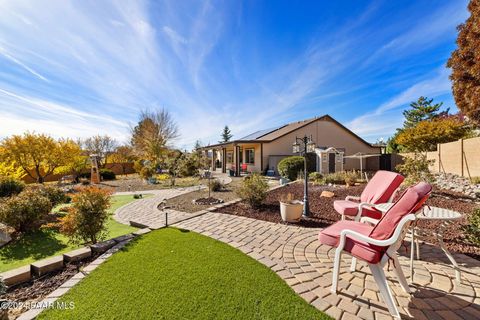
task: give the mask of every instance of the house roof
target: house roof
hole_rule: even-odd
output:
[[[322,115],[324,116],[316,117],[300,121],[293,122],[288,124],[268,129],[260,130],[252,133],[240,139],[233,140],[226,143],[222,143],[211,145],[206,147],[212,147],[221,146],[226,144],[237,143],[242,143],[269,142],[273,141],[281,137],[305,126],[309,124],[318,120],[324,120],[331,121],[338,125],[342,128],[361,141],[369,146],[373,145],[367,142],[333,118],[328,115]]]

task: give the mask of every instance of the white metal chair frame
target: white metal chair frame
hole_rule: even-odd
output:
[[[411,213],[402,218],[396,228],[393,234],[389,239],[383,240],[378,240],[348,229],[342,230],[340,234],[339,244],[335,252],[334,268],[333,273],[333,278],[331,290],[333,293],[337,293],[338,287],[339,272],[341,260],[341,256],[345,245],[347,237],[365,242],[371,244],[388,248],[380,261],[376,264],[369,263],[369,267],[378,286],[382,297],[391,315],[396,318],[400,318],[400,314],[394,301],[392,293],[388,285],[383,268],[391,258],[393,261],[394,271],[403,290],[408,293],[412,293],[410,289],[397,257],[397,250],[401,245],[411,223],[416,219],[415,215],[424,208],[423,207],[415,213]],[[379,221],[368,217],[362,217],[360,221],[375,224]],[[351,271],[355,271],[356,259],[357,258],[353,257],[351,267]]]
[[[360,202],[358,205],[358,210],[357,214],[354,219],[356,221],[360,221],[362,214],[363,208],[370,208],[375,209],[375,204],[373,204],[366,202]],[[354,196],[348,196],[344,199],[347,201],[358,202],[361,200],[360,197]],[[393,193],[391,197],[388,199],[387,203],[392,203],[396,195],[399,190],[399,188],[397,188]],[[341,216],[341,220],[345,220],[345,216],[343,213]]]

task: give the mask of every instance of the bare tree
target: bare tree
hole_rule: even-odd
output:
[[[108,156],[112,154],[115,150],[118,145],[116,140],[107,135],[102,136],[98,135],[85,139],[82,143],[84,150],[91,154],[98,154],[101,158],[99,165],[103,167],[107,164]]]
[[[161,162],[162,156],[174,140],[179,137],[178,127],[171,115],[166,109],[163,109],[158,111],[151,111],[145,110],[141,112],[139,121],[135,127],[131,128],[131,142],[136,154],[140,157],[151,161],[157,164]]]

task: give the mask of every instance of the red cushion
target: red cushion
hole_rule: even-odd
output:
[[[402,218],[407,214],[416,212],[425,202],[428,198],[432,189],[431,185],[425,182],[421,182],[416,185],[409,188],[405,191],[399,199],[383,216],[374,228],[369,236],[374,239],[383,240],[390,238]]]
[[[338,246],[341,231],[345,229],[352,230],[367,236],[371,233],[373,226],[363,223],[348,220],[344,220],[335,223],[319,233],[319,241],[323,244],[335,247]],[[368,262],[375,264],[379,262],[383,255],[384,250],[382,249],[359,240],[351,239],[347,237],[344,251],[349,252],[351,255]]]
[[[388,171],[378,170],[376,173],[368,183],[360,196],[361,202],[365,202],[374,204],[385,203],[389,200],[395,191],[400,185],[403,182],[404,178],[403,176],[397,173]]]
[[[338,200],[334,201],[334,208],[338,213],[349,216],[356,216],[358,212],[358,208],[359,204],[360,203],[356,202],[345,200]],[[362,211],[362,216],[367,216],[376,219],[380,219],[382,215],[382,213],[381,212],[374,209],[363,208]]]

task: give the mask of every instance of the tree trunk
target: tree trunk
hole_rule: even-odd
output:
[[[42,184],[44,183],[44,177],[42,176],[38,167],[36,167],[35,172],[36,170],[37,179],[37,183]]]

